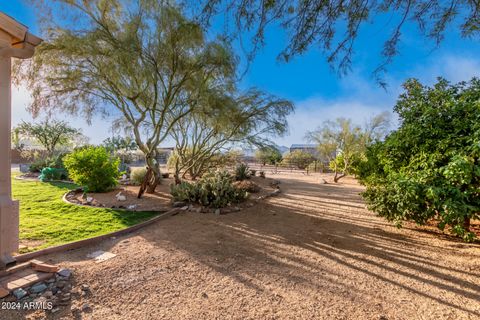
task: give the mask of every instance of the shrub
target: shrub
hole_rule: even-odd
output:
[[[119,159],[109,155],[105,148],[89,146],[84,148],[78,149],[64,158],[64,163],[71,179],[76,183],[87,188],[91,192],[105,192],[116,186],[118,174]]]
[[[297,168],[302,170],[306,168],[311,163],[316,159],[310,153],[299,150],[295,150],[295,151],[289,153],[285,155],[282,161],[283,164],[287,166],[293,166]]]
[[[259,177],[264,178],[266,178],[266,175],[264,171],[260,171],[259,173]]]
[[[257,171],[253,169],[251,169],[250,172],[251,176],[256,176],[256,173]]]
[[[233,186],[238,189],[247,192],[252,193],[256,193],[260,191],[260,187],[254,182],[249,180],[246,180],[242,181],[237,181],[233,183]]]
[[[64,153],[62,153],[55,156],[53,156],[45,158],[39,158],[33,162],[30,166],[29,171],[32,172],[41,172],[45,168],[51,168],[64,169],[63,158],[68,154]]]
[[[66,180],[68,177],[67,171],[64,169],[46,167],[42,169],[41,174],[39,177],[40,181],[62,180]]]
[[[235,180],[240,181],[251,178],[250,177],[250,170],[248,166],[246,164],[242,163],[238,165],[235,170]]]
[[[214,173],[209,173],[205,175],[196,183],[181,182],[180,184],[171,186],[171,194],[175,201],[185,201],[194,203],[198,203],[204,206],[208,206],[216,208],[224,207],[230,204],[239,202],[245,199],[249,195],[246,191],[235,188],[232,183],[232,177],[227,171],[219,171]]]
[[[130,181],[131,181],[136,185],[141,185],[141,184],[144,180],[147,170],[146,168],[136,168],[132,170],[130,176]]]

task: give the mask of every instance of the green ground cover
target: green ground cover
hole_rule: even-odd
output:
[[[67,191],[77,187],[71,184],[56,182],[41,182],[17,180],[12,177],[12,191],[14,199],[20,200],[20,242],[28,246],[20,251],[24,252],[37,250],[47,247],[100,235],[119,230],[142,222],[158,214],[157,212],[134,212],[100,208],[94,208],[84,207],[68,204],[62,201],[62,197]]]

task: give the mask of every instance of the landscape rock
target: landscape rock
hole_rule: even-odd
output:
[[[19,288],[13,291],[13,295],[19,300],[26,296],[28,293],[28,292],[21,288]]]
[[[63,268],[56,273],[62,277],[69,278],[70,278],[71,274],[72,274],[71,270],[64,268]]]
[[[115,196],[118,202],[119,201],[125,201],[127,200],[125,195],[124,195],[120,192]]]
[[[87,312],[91,311],[91,308],[89,304],[88,303],[84,303],[82,306],[82,311]]]
[[[187,203],[182,201],[177,201],[173,203],[172,206],[175,207],[183,207],[187,205]]]
[[[42,283],[35,284],[35,285],[30,288],[32,289],[30,289],[32,293],[39,293],[45,291],[47,289],[47,285],[44,284],[46,283],[40,282]]]
[[[215,209],[215,215],[220,215],[221,214],[221,210],[219,209]]]

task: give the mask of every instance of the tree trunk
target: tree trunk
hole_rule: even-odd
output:
[[[470,217],[465,217],[464,220],[463,226],[465,230],[465,232],[470,232]]]
[[[177,161],[175,163],[175,171],[174,176],[176,186],[177,185],[181,183],[180,174],[179,162],[177,158]]]
[[[140,199],[144,193],[153,174],[153,171],[150,169],[152,168],[147,168],[147,172],[146,173],[143,181],[140,187],[137,197],[138,198]]]
[[[342,178],[346,176],[346,174],[341,174],[340,176],[336,170],[335,171],[334,182],[336,183]]]
[[[150,193],[154,193],[157,185],[161,182],[161,175],[159,166],[153,154],[147,154],[146,156],[147,172],[138,194],[138,198],[141,198],[144,192]]]

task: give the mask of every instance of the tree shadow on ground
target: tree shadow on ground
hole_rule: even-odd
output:
[[[377,290],[394,296],[397,289],[407,293],[413,304],[417,297],[476,316],[480,316],[474,305],[480,301],[479,269],[472,264],[480,259],[478,252],[457,252],[447,241],[427,235],[421,236],[396,230],[360,206],[361,200],[358,196],[359,188],[332,186],[301,182],[294,187],[287,185],[284,195],[244,212],[221,216],[186,213],[151,228],[140,235],[156,246],[163,246],[166,242],[216,271],[258,291],[267,290],[266,282],[275,281],[281,284],[296,283],[313,292],[320,292],[326,287],[350,292],[358,297],[373,294],[367,285],[355,283],[355,279],[373,284]],[[456,255],[460,255],[473,263],[465,266],[452,262]],[[202,221],[202,227],[194,229],[187,227]],[[154,228],[162,228],[161,232],[155,232]],[[475,245],[466,245],[472,248],[479,248]]]

